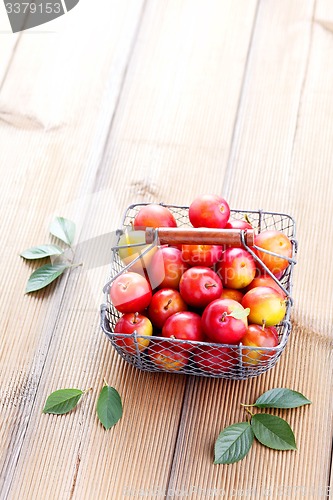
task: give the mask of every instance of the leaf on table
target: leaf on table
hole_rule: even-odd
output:
[[[61,389],[54,392],[49,395],[44,406],[43,413],[59,414],[59,415],[67,413],[72,410],[76,406],[84,391],[78,389],[72,388],[66,389]]]
[[[247,422],[243,422],[234,424],[227,427],[220,433],[215,444],[215,457],[214,464],[229,464],[237,462],[244,458],[249,451],[252,445],[254,437],[253,431],[250,424]]]
[[[49,229],[50,233],[70,246],[73,242],[75,237],[76,226],[74,222],[62,217],[56,217],[52,222]]]
[[[41,289],[47,286],[57,278],[67,269],[70,267],[68,264],[61,263],[57,264],[47,264],[35,270],[31,275],[28,280],[26,287],[25,293],[30,293]]]
[[[117,423],[122,416],[123,411],[121,398],[118,392],[112,387],[106,384],[102,389],[98,398],[96,411],[99,419],[105,429],[109,429]]]
[[[54,256],[63,254],[64,250],[60,247],[56,245],[48,244],[44,245],[41,245],[29,248],[23,251],[20,255],[22,257],[29,260],[45,258],[46,257]]]
[[[270,414],[261,413],[254,415],[251,419],[251,426],[255,436],[259,442],[268,447],[277,450],[297,450],[294,434],[290,426],[284,419]]]
[[[260,396],[256,401],[253,406],[261,408],[280,408],[287,409],[299,407],[307,404],[311,404],[311,401],[307,399],[304,395],[299,392],[295,391],[285,388],[276,388],[267,391]]]

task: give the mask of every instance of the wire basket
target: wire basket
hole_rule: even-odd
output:
[[[247,218],[256,233],[266,230],[278,230],[285,234],[290,240],[292,244],[292,255],[282,277],[278,280],[258,257],[247,243],[246,236],[246,231],[239,231],[241,244],[263,268],[279,285],[286,295],[287,304],[285,317],[281,323],[276,326],[280,343],[275,347],[255,347],[245,346],[241,343],[237,345],[231,345],[209,342],[201,342],[173,339],[166,339],[156,334],[152,336],[139,336],[136,331],[132,335],[113,332],[115,326],[121,315],[110,301],[110,288],[115,278],[130,268],[124,264],[119,255],[118,246],[112,248],[111,269],[109,279],[103,290],[105,294],[105,302],[101,307],[101,328],[115,349],[127,362],[144,371],[157,372],[164,372],[239,380],[255,377],[270,369],[275,365],[282,353],[287,343],[291,328],[290,316],[292,304],[292,286],[293,268],[296,262],[297,242],[295,238],[295,222],[290,215],[274,212],[242,210],[231,210],[229,221]],[[177,222],[177,227],[185,229],[192,228],[188,215],[188,207],[175,205],[164,205],[171,211]],[[122,228],[117,231],[118,241],[126,228],[131,228],[134,218],[144,203],[128,206],[122,221]],[[151,247],[159,244],[158,231],[151,236]]]

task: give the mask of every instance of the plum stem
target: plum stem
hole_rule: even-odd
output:
[[[206,289],[214,287],[216,287],[216,283],[206,283],[205,286]]]
[[[164,310],[167,310],[169,306],[172,302],[172,299],[169,299],[167,303],[164,307]]]

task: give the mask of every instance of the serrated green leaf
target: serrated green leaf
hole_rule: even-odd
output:
[[[251,426],[255,436],[259,442],[268,447],[277,450],[297,450],[294,433],[288,423],[282,418],[273,415],[262,413],[254,415],[251,419]]]
[[[229,464],[237,462],[244,458],[249,451],[252,445],[254,437],[253,431],[250,424],[247,422],[243,422],[235,424],[228,426],[220,433],[215,444],[215,457],[214,464]]]
[[[250,311],[250,308],[243,309],[239,308],[234,310],[230,313],[229,312],[228,316],[241,320],[245,318],[249,315]]]
[[[98,417],[103,426],[108,429],[115,425],[122,416],[123,411],[121,398],[118,392],[112,387],[106,384],[102,389],[99,396],[96,409]]]
[[[307,404],[311,404],[311,401],[307,399],[304,395],[299,392],[295,391],[285,388],[274,388],[263,393],[256,401],[253,406],[260,408],[280,408],[287,409],[299,407]]]
[[[50,245],[41,245],[29,248],[23,251],[20,255],[22,257],[29,260],[38,259],[57,255],[61,255],[64,251],[62,248],[56,245]]]
[[[41,289],[47,286],[62,274],[66,269],[70,267],[68,264],[61,263],[57,264],[47,264],[35,270],[31,275],[28,280],[26,287],[25,293],[30,293]]]
[[[69,245],[73,243],[75,236],[76,227],[75,223],[66,218],[60,217],[56,217],[52,222],[49,229],[50,233]]]
[[[73,409],[77,404],[83,393],[83,391],[78,389],[71,388],[67,389],[61,389],[54,392],[49,395],[44,406],[43,413],[59,414],[63,414],[67,413]]]

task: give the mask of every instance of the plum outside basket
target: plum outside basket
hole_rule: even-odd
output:
[[[119,255],[117,246],[112,248],[111,265],[111,271],[108,281],[104,287],[105,303],[101,305],[101,328],[115,349],[127,362],[144,371],[157,372],[164,372],[238,380],[246,379],[257,376],[272,368],[278,360],[286,346],[291,330],[290,316],[292,304],[292,286],[293,268],[296,262],[297,242],[295,238],[295,222],[291,216],[283,213],[245,210],[231,210],[230,220],[243,220],[245,216],[253,227],[256,234],[265,230],[277,230],[283,232],[292,242],[292,256],[289,260],[289,264],[278,281],[257,256],[254,252],[252,247],[247,245],[246,231],[239,230],[240,246],[246,248],[265,270],[279,285],[286,294],[287,305],[285,317],[277,327],[279,342],[276,347],[251,347],[240,345],[229,345],[210,342],[200,342],[168,339],[168,343],[177,347],[177,351],[184,354],[184,362],[159,366],[152,361],[149,356],[149,349],[156,343],[160,343],[167,339],[154,335],[149,337],[139,336],[136,331],[131,335],[134,347],[130,353],[127,348],[126,341],[130,335],[113,332],[115,325],[122,314],[111,304],[109,291],[115,278],[127,270],[132,271],[122,261]],[[179,230],[192,228],[188,215],[188,207],[184,206],[160,204],[168,208],[175,217]],[[127,229],[131,229],[133,220],[141,207],[148,204],[142,203],[129,206],[125,213],[122,223],[122,229],[117,230],[118,242],[122,233]],[[214,355],[214,367],[208,367],[204,359],[207,351]],[[144,339],[149,343],[149,347],[144,350],[140,350],[138,341]],[[151,246],[157,245],[160,241],[156,230]],[[251,363],[251,358],[256,357],[256,351],[259,356],[255,364]],[[188,356],[188,347],[189,343],[194,347]]]

